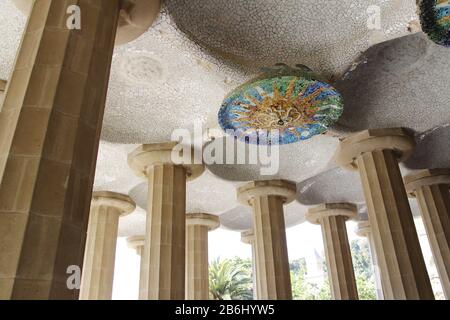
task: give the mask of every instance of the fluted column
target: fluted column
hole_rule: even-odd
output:
[[[414,140],[404,129],[378,129],[364,131],[344,139],[338,148],[335,158],[337,163],[343,167],[353,170],[359,170],[366,200],[367,207],[380,269],[385,299],[434,299],[432,289],[422,254],[411,211],[399,167],[398,162],[407,158],[414,146]]]
[[[140,300],[185,300],[185,258],[186,224],[186,179],[193,179],[203,173],[204,168],[202,164],[177,164],[172,161],[172,150],[178,144],[170,142],[170,143],[151,144],[141,146],[131,153],[128,158],[128,163],[137,175],[148,178],[149,187],[145,242],[141,263],[140,286]]]
[[[142,264],[143,260],[142,257],[144,249],[145,241],[145,237],[140,235],[138,236],[131,236],[127,238],[127,244],[128,248],[133,249],[134,249],[136,253],[139,257],[140,258],[139,277],[142,269]]]
[[[271,180],[267,181],[254,181],[238,188],[238,199],[241,203],[252,206],[253,210],[253,218],[255,238],[255,244],[257,263],[256,267],[258,274],[257,280],[258,298],[264,300],[287,300],[292,299],[291,283],[285,229],[283,205],[294,200],[296,193],[296,188],[295,184],[282,180]]]
[[[241,242],[251,245],[252,255],[252,269],[253,291],[253,299],[256,300],[258,299],[257,288],[257,277],[258,277],[256,268],[257,266],[256,250],[255,245],[255,239],[253,230],[248,230],[241,233]]]
[[[218,216],[200,213],[186,215],[186,300],[209,300],[209,272],[208,249],[208,232],[214,230],[220,226],[220,222]]]
[[[121,0],[121,7],[115,44],[118,45],[122,45],[130,42],[138,38],[149,29],[159,13],[160,12],[161,0]],[[12,0],[16,7],[25,14],[30,14],[34,0]],[[76,0],[74,0],[69,4],[76,4]],[[95,0],[99,2],[103,0]],[[70,6],[66,3],[66,7]]]
[[[92,199],[85,252],[80,293],[80,300],[111,300],[112,295],[115,261],[115,257],[119,218],[132,212],[135,208],[135,204],[128,196],[112,192],[94,192]]]
[[[306,219],[310,222],[321,226],[326,256],[328,274],[330,281],[332,296],[334,300],[358,300],[358,295],[351,254],[350,247],[347,235],[346,222],[349,219],[354,219],[357,215],[357,209],[356,205],[347,203],[335,203],[331,204],[323,204],[309,209],[306,215]]]
[[[406,188],[409,194],[416,197],[420,207],[422,216],[435,262],[440,278],[444,293],[447,299],[450,299],[450,194],[449,190],[450,184],[450,169],[437,169],[423,170],[414,174],[404,177]]]
[[[75,0],[69,3],[79,5],[82,14],[81,29],[68,29],[66,23],[68,18],[66,1],[57,0],[35,0],[30,14],[4,100],[0,120],[0,299],[78,299],[79,291],[67,287],[68,268],[72,266],[82,266],[96,161],[120,5],[120,0],[85,1]]]
[[[379,300],[383,300],[384,298],[383,290],[382,285],[376,252],[374,246],[374,242],[372,232],[370,226],[369,220],[363,220],[358,222],[357,227],[355,231],[358,236],[367,238],[373,266],[377,298]]]

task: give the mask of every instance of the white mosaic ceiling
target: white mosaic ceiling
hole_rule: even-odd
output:
[[[346,109],[336,132],[348,133],[355,130],[393,125],[409,127],[418,131],[422,146],[406,165],[414,170],[425,165],[442,166],[449,163],[449,155],[440,151],[439,156],[427,157],[431,150],[448,149],[449,99],[447,85],[450,81],[450,51],[438,47],[419,34],[381,44],[360,57],[372,44],[408,34],[408,24],[416,18],[415,0],[167,0],[160,16],[152,28],[138,39],[115,50],[95,183],[95,188],[127,193],[140,189],[141,194],[145,193],[145,181],[134,176],[126,164],[126,154],[138,144],[168,141],[173,130],[179,128],[192,129],[195,122],[211,128],[217,127],[217,113],[223,98],[230,91],[255,75],[259,68],[281,62],[294,64],[302,63],[334,79],[352,65],[354,70],[336,84],[343,93]],[[221,214],[224,226],[238,230],[248,228],[248,208],[241,207],[235,202],[234,183],[261,178],[258,166],[221,166],[213,165],[205,175],[188,186],[188,210]],[[331,159],[338,139],[323,134],[309,141],[282,147],[279,172],[274,176],[300,182],[334,168]],[[26,20],[22,13],[16,9],[10,0],[0,0],[0,78],[8,79]],[[121,236],[143,233],[145,210],[139,209],[134,213],[122,219],[119,232]],[[286,212],[287,226],[302,222],[305,207],[294,201]],[[369,5],[378,5],[381,10],[381,30],[370,30],[367,26]],[[343,184],[353,181],[337,175]],[[145,199],[137,200],[145,207]],[[310,204],[315,196],[311,195]]]
[[[331,160],[337,147],[339,142],[338,138],[327,135],[321,135],[301,142],[288,145],[281,145],[279,148],[279,157],[273,157],[273,161],[271,165],[270,158],[261,162],[261,158],[258,158],[257,164],[239,164],[238,160],[236,156],[239,146],[246,146],[243,142],[237,141],[235,149],[224,150],[223,155],[223,163],[225,163],[227,156],[227,152],[231,151],[235,155],[234,164],[214,164],[208,165],[208,169],[216,175],[224,179],[238,182],[255,180],[274,179],[284,179],[296,182],[302,181],[335,166]],[[246,148],[246,158],[249,158],[249,154],[255,154],[261,152],[256,145],[248,145]],[[263,168],[269,169],[272,164],[274,168],[278,168],[276,174],[267,174],[270,172],[260,170]],[[220,138],[220,144],[226,145],[224,141],[232,138]]]
[[[235,207],[236,205],[236,189],[234,185],[218,178],[212,175],[210,172],[206,171],[203,175],[196,179],[187,183],[186,198],[186,213],[205,213],[219,215]],[[147,208],[148,192],[148,183],[144,182],[144,183],[139,184],[129,192],[130,197],[134,200],[139,207],[143,208]]]
[[[367,128],[406,127],[420,133],[450,123],[450,113],[448,107],[450,103],[450,98],[448,86],[450,82],[450,50],[430,42],[425,34],[418,33],[389,41],[375,46],[368,50],[361,58],[361,62],[357,68],[335,84],[344,97],[345,103],[344,114],[338,123],[348,130],[355,131],[363,130]]]
[[[322,72],[329,75],[343,72],[359,54],[375,43],[408,33],[408,23],[417,18],[415,0],[405,0],[256,0],[166,0],[167,7],[177,26],[193,39],[219,56],[249,67],[262,67],[281,62],[292,64],[300,63],[308,66],[318,72]],[[381,19],[380,29],[371,28],[371,16],[378,7]]]
[[[17,50],[20,43],[22,33],[26,23],[26,18],[14,5],[11,0],[0,0],[0,18],[1,16],[0,27],[1,36],[0,43],[0,79],[8,79],[14,64],[14,61]]]

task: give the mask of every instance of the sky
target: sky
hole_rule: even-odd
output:
[[[134,250],[127,247],[127,243],[125,238],[118,238],[113,293],[113,299],[118,300],[134,300],[138,298],[139,268],[140,259]],[[321,253],[324,251],[321,230],[320,226],[309,224],[311,223],[304,223],[287,229],[286,234],[288,249],[289,260],[292,261],[306,256],[316,250]],[[238,257],[245,258],[251,258],[251,246],[247,244],[242,243],[240,239],[240,233],[223,229],[218,229],[209,233],[209,260],[221,259]],[[349,221],[347,225],[348,236],[350,241],[356,238],[358,238],[354,232],[357,223]]]
[[[118,238],[116,253],[116,259],[114,280],[113,287],[113,300],[138,300],[140,259],[134,249],[128,248],[126,238]],[[290,261],[309,256],[316,251],[322,255],[324,250],[321,229],[320,227],[306,222],[286,230],[286,235],[289,259]],[[218,229],[209,233],[209,260],[222,259],[238,257],[251,259],[251,246],[241,242],[239,232],[222,229]],[[416,218],[415,221],[424,259],[427,265],[428,271],[432,279],[433,288],[435,292],[443,292],[433,260],[432,254],[421,218]],[[357,236],[355,232],[356,222],[350,221],[346,223],[349,242],[355,239],[365,239]]]

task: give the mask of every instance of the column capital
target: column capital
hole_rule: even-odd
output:
[[[362,220],[357,223],[357,227],[355,228],[355,232],[358,236],[363,237],[368,237],[371,232],[370,223],[368,220]]]
[[[105,206],[117,208],[121,212],[121,216],[127,215],[131,213],[135,210],[136,206],[135,202],[128,196],[123,194],[107,191],[97,191],[93,193],[92,198],[91,206]]]
[[[131,236],[126,239],[128,248],[137,250],[140,247],[144,246],[145,242],[145,236],[141,235],[137,235],[135,236]]]
[[[263,196],[278,196],[283,198],[285,204],[292,202],[296,196],[296,184],[285,180],[265,180],[261,181],[256,181],[250,182],[238,188],[237,193],[237,198],[239,202],[245,205],[251,205],[252,198]]]
[[[250,230],[248,230],[241,232],[241,242],[245,243],[246,244],[250,244],[250,245],[254,243],[255,237],[254,232],[251,228]]]
[[[342,216],[348,219],[354,219],[358,213],[356,204],[346,203],[328,203],[326,204],[322,204],[312,208],[310,208],[306,214],[306,219],[311,223],[316,224],[320,224],[320,219],[325,217],[338,216]]]
[[[115,45],[121,45],[132,41],[138,38],[149,29],[159,14],[161,6],[161,0],[121,0],[121,7],[115,42]],[[28,15],[30,14],[34,0],[12,0],[15,5],[23,14]]]
[[[28,15],[30,14],[33,4],[34,0],[12,0],[12,1],[18,10],[19,9],[23,14]]]
[[[118,28],[115,43],[115,45],[121,45],[132,41],[138,38],[149,29],[159,14],[161,6],[161,0],[122,0],[122,8],[120,12]]]
[[[186,215],[186,223],[188,226],[191,225],[196,225],[203,226],[207,227],[209,231],[211,231],[217,229],[220,225],[220,221],[219,217],[214,215],[202,213],[190,213]]]
[[[356,170],[357,168],[356,159],[361,155],[367,152],[371,152],[377,150],[391,150],[395,151],[397,157],[400,162],[406,160],[412,152],[415,145],[415,139],[403,128],[389,128],[385,129],[371,129],[360,132],[350,136],[341,141],[338,147],[334,158],[337,164],[342,167],[351,170]]]
[[[138,147],[128,155],[128,164],[137,176],[143,177],[147,176],[148,169],[152,166],[159,164],[179,165],[185,168],[187,173],[187,180],[193,180],[201,175],[205,169],[203,164],[195,164],[194,157],[194,148],[191,149],[191,156],[190,163],[186,164],[177,164],[172,161],[172,150],[180,143],[176,142],[168,142],[164,143],[145,144]]]
[[[405,177],[404,179],[406,190],[409,195],[414,197],[417,190],[418,189],[425,186],[429,186],[442,184],[450,186],[450,168],[441,168],[437,169],[428,169],[419,171],[411,174]]]

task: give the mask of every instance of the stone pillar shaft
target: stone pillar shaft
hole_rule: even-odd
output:
[[[250,245],[251,246],[252,256],[252,269],[253,291],[253,298],[254,300],[258,300],[258,296],[257,291],[258,293],[257,284],[258,275],[257,268],[257,261],[255,243],[255,239],[253,230],[247,230],[249,231],[242,232],[241,235],[241,240],[242,242]]]
[[[242,186],[238,190],[238,200],[244,204],[251,205],[253,209],[253,228],[255,239],[255,247],[257,278],[257,295],[259,299],[266,300],[288,300],[292,299],[291,283],[285,229],[283,205],[294,200],[296,193],[296,185],[283,180],[269,180],[267,181],[255,181]]]
[[[450,182],[450,169],[433,169],[422,171],[412,175],[405,177],[406,188],[410,194],[416,197],[420,207],[423,221],[427,234],[431,249],[440,278],[444,294],[448,300],[450,297],[450,194],[449,190]]]
[[[368,210],[369,219],[371,226],[381,274],[382,285],[386,299],[433,299],[434,297],[421,250],[410,207],[408,201],[402,178],[394,151],[385,149],[364,153],[356,159],[361,177]]]
[[[209,296],[208,251],[208,229],[206,226],[196,225],[188,225],[186,231],[186,300],[208,300]]]
[[[120,214],[119,210],[115,208],[109,208],[105,206],[102,206],[92,209],[90,215],[83,271],[82,282],[80,292],[80,300],[110,300],[112,297],[112,289],[114,272],[115,254],[115,248],[117,240],[117,236],[118,222]]]
[[[425,227],[427,231],[428,237],[442,285],[446,298],[450,300],[450,200],[449,189],[447,185],[435,185],[433,186],[425,186],[421,188],[416,192],[418,201],[420,206]]]
[[[257,267],[259,274],[257,278],[257,295],[261,300],[272,299],[281,300],[292,299],[289,265],[285,229],[283,208],[284,198],[277,196],[260,196],[253,199],[253,217],[255,232],[255,251],[258,258]]]
[[[185,235],[186,171],[184,167],[168,164],[152,165],[148,170],[147,174],[149,181],[148,210],[146,226],[146,237],[141,266],[140,287],[140,300],[183,300],[185,296]]]
[[[384,296],[381,279],[378,263],[378,259],[376,254],[374,242],[373,235],[370,228],[370,224],[368,220],[363,220],[358,223],[358,227],[356,231],[357,234],[362,237],[366,237],[368,242],[373,268],[374,275],[377,294],[377,300],[383,300]]]
[[[122,195],[110,192],[94,192],[89,220],[88,232],[84,260],[80,293],[80,300],[111,300],[112,295],[115,261],[115,256],[117,240],[119,216],[130,213],[134,210],[135,206],[131,199],[127,196]]]
[[[188,214],[186,218],[186,300],[209,300],[209,272],[208,249],[208,232],[219,227],[220,223],[218,217],[213,215],[201,213],[196,213],[194,214]]]
[[[332,217],[322,218],[320,223],[322,227],[322,233],[324,241],[326,255],[328,263],[328,272],[331,282],[332,295],[335,300],[357,300],[358,296],[349,243],[348,244],[347,232],[345,224],[346,218],[342,216],[334,216]]]
[[[139,147],[128,155],[128,164],[137,175],[148,179],[148,194],[146,228],[144,251],[141,260],[140,289],[140,300],[185,300],[185,270],[186,218],[186,181],[194,179],[201,175],[204,170],[203,164],[195,162],[193,150],[177,149],[181,146],[175,142],[148,144]],[[190,159],[182,159],[185,163],[173,163],[173,150],[179,154],[190,155]]]
[[[413,137],[404,128],[391,128],[389,129],[369,129],[348,137],[341,141],[336,153],[335,159],[338,165],[351,170],[359,170],[367,206],[369,219],[378,260],[385,299],[435,299],[422,254],[418,238],[398,162],[407,159],[415,145]]]
[[[311,222],[321,225],[329,277],[333,299],[338,300],[358,300],[358,295],[350,248],[347,235],[346,222],[349,218],[354,218],[357,214],[357,206],[350,204],[345,203],[341,204],[324,204],[308,210],[307,219]]]
[[[0,299],[78,299],[78,291],[69,289],[66,283],[68,266],[82,266],[94,174],[119,11],[119,0],[84,1],[36,0],[30,14],[0,115]],[[68,3],[79,5],[83,16],[81,30],[69,30],[66,25]]]

